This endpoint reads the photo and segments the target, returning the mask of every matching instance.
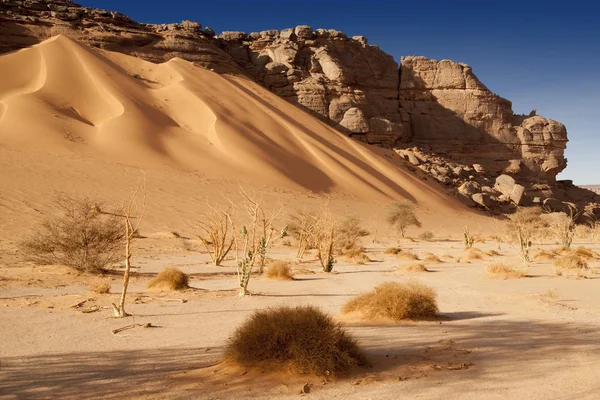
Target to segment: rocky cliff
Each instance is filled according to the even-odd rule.
[[[270,30],[247,34],[243,32],[224,32],[217,36],[213,30],[191,21],[159,25],[139,23],[120,13],[84,7],[67,0],[0,0],[0,52],[8,52],[32,45],[57,34],[62,34],[96,47],[128,54],[159,63],[178,57],[221,73],[244,73],[287,100],[300,106],[349,135],[370,143],[398,149],[417,147],[432,156],[449,160],[432,168],[421,166],[438,180],[463,185],[463,177],[430,172],[465,165],[482,175],[480,186],[485,189],[500,174],[509,174],[528,187],[525,198],[547,197],[573,189],[560,190],[554,177],[567,166],[564,155],[567,139],[565,125],[536,115],[514,115],[509,101],[491,92],[477,78],[468,65],[447,60],[437,61],[421,57],[403,57],[399,67],[392,57],[360,36],[350,37],[341,32],[301,26],[280,31]],[[490,191],[490,196],[503,201],[500,194]]]

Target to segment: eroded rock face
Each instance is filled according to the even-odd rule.
[[[309,26],[304,25],[277,31],[265,31],[258,34],[251,33],[245,42],[228,33],[219,36],[223,50],[230,54],[246,73],[282,97],[310,111],[343,131],[367,142],[392,146],[402,138],[404,130],[397,100],[398,78],[398,66],[391,56],[381,51],[378,47],[368,45],[364,37],[349,38],[339,31],[319,29],[315,31]]]
[[[0,0],[0,53],[8,52],[33,45],[58,34],[62,34],[87,44],[107,50],[120,52],[157,63],[164,62],[176,57],[191,61],[223,73],[239,73],[240,69],[228,54],[221,50],[212,37],[215,33],[209,28],[203,30],[200,23],[185,20],[181,23],[156,25],[137,23],[121,13],[85,7],[68,0],[25,1],[17,0]]]
[[[464,163],[477,163],[493,174],[506,172],[518,175],[523,179],[531,178],[553,180],[566,166],[564,155],[567,139],[566,129],[563,124],[537,116],[518,116],[513,113],[511,103],[488,90],[477,78],[468,65],[447,60],[437,61],[421,57],[402,57],[401,76],[399,92],[401,112],[408,114],[407,135],[410,142]]]

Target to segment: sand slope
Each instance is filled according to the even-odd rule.
[[[348,138],[244,77],[220,75],[179,59],[158,65],[118,53],[112,53],[86,47],[63,36],[57,36],[33,47],[0,57],[0,76],[11,78],[0,80],[0,146],[27,151],[34,149],[60,154],[76,154],[113,160],[129,165],[196,171],[205,175],[256,181],[269,185],[308,190],[319,193],[346,192],[364,199],[407,198],[442,213],[453,213],[464,208],[441,192],[437,186],[416,178],[391,157],[391,152],[362,144]]]

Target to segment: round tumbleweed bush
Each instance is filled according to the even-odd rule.
[[[175,268],[167,268],[162,271],[149,283],[148,288],[156,290],[173,291],[183,290],[189,288],[189,278],[186,274],[179,270]]]
[[[431,288],[417,282],[409,282],[405,283],[393,282],[385,282],[375,287],[372,291],[361,294],[347,302],[342,309],[342,313],[349,313],[356,312],[361,314],[366,318],[370,319],[379,318],[388,318],[395,321],[436,317],[438,310],[435,291]]]
[[[327,376],[333,376],[355,366],[363,365],[366,360],[356,343],[344,329],[329,316],[314,306],[300,306],[296,307],[280,307],[257,311],[243,324],[235,332],[229,341],[225,352],[226,358],[245,368],[258,368],[269,370],[287,367],[296,372]]]

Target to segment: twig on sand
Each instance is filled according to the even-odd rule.
[[[127,330],[132,329],[136,327],[151,328],[158,327],[149,323],[145,323],[141,324],[139,323],[135,323],[119,328],[115,329],[111,331],[113,335],[115,335],[120,332]]]

